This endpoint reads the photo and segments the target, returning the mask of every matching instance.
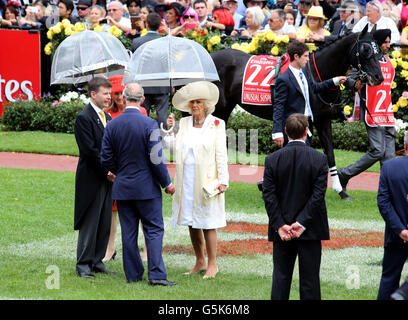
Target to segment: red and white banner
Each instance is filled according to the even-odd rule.
[[[10,30],[0,29],[1,46],[0,55],[0,119],[3,112],[3,105],[8,102],[13,102],[18,99],[29,100],[40,97],[41,89],[41,83],[40,74],[41,76],[40,59],[41,55],[40,36],[39,32],[33,32],[17,30]]]
[[[371,86],[366,85],[366,103],[368,111],[365,111],[365,120],[368,126],[374,127],[378,125],[381,126],[395,126],[395,120],[392,106],[391,87],[395,75],[395,71],[388,57],[385,57],[385,61],[380,61],[380,64],[384,80],[380,85],[371,87]],[[354,121],[360,120],[360,108],[361,102],[357,93],[356,96],[354,110]]]
[[[241,102],[244,104],[268,106],[272,105],[271,96],[271,85],[274,81],[275,70],[279,57],[264,55],[260,55],[258,56],[252,56],[248,61],[244,72],[244,76],[242,84],[242,97]],[[283,73],[289,65],[284,63],[281,67],[280,73]]]

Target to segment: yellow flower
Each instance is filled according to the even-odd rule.
[[[47,32],[47,38],[51,40],[53,37],[53,33],[54,35],[52,28],[50,28]]]
[[[396,59],[401,57],[401,55],[399,51],[394,50],[393,52],[392,50],[392,57]]]
[[[399,98],[398,102],[400,107],[403,108],[407,106],[408,104],[408,103],[407,99],[405,99]]]
[[[403,61],[401,66],[402,66],[403,69],[408,70],[408,61]]]
[[[397,87],[397,83],[393,81],[392,82],[391,88],[394,89]]]
[[[120,37],[122,35],[122,31],[121,30],[117,28],[117,29],[113,31],[113,35],[116,37]]]
[[[68,36],[72,35],[73,30],[70,28],[66,28],[65,31],[65,35]]]
[[[393,110],[394,113],[398,112],[398,108],[399,109],[397,104],[393,104],[392,106]]]
[[[249,52],[255,52],[257,49],[257,45],[253,42],[251,40],[251,44],[250,42],[248,49],[249,47]]]
[[[390,61],[392,64],[395,70],[396,66],[397,68],[397,61],[395,59],[391,58]]]
[[[269,41],[275,41],[275,35],[272,31],[268,31],[266,34],[266,39]]]
[[[275,45],[271,50],[271,54],[276,56],[279,55],[279,47],[278,47]]]
[[[340,86],[340,90],[344,90],[345,88],[346,87],[342,84],[340,84],[339,88]]]
[[[62,26],[65,28],[71,25],[71,24],[70,20],[66,19],[63,19],[61,22]]]
[[[195,31],[193,31],[191,35],[193,37],[191,38],[196,38],[197,36],[197,32]]]
[[[211,45],[215,45],[221,42],[221,38],[218,36],[214,36],[210,38],[209,41],[211,44]]]
[[[212,49],[212,45],[210,41],[207,43],[207,47],[208,51],[211,51]]]
[[[287,35],[282,35],[282,42],[285,43],[289,43],[289,36]]]
[[[96,31],[104,31],[103,27],[100,25],[98,24],[94,26],[93,30]]]
[[[52,31],[54,34],[58,34],[61,33],[61,27],[57,24],[58,25],[53,25],[55,26],[51,27]]]
[[[52,44],[53,43],[49,42],[45,45],[44,50],[45,54],[47,55],[51,55],[52,51]]]
[[[344,114],[349,115],[350,115],[352,110],[354,109],[348,105],[346,105],[343,110],[344,112]]]
[[[85,28],[84,23],[80,22],[76,22],[74,28],[75,26],[75,31],[77,32],[81,32],[85,30]]]
[[[239,50],[240,48],[240,44],[236,42],[232,44],[231,48],[234,49]]]
[[[142,36],[146,35],[148,31],[146,30],[148,29],[143,29],[141,32],[141,36]]]

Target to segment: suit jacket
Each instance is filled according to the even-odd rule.
[[[328,165],[326,156],[310,147],[300,141],[294,141],[289,143],[283,148],[267,156],[265,163],[265,167],[263,185],[263,197],[269,220],[268,237],[269,241],[275,241],[280,238],[277,232],[280,227],[286,224],[290,225],[296,221],[303,225],[306,229],[298,240],[329,240],[329,231],[327,214],[325,200],[325,195],[327,184]]]
[[[160,130],[155,120],[141,114],[139,110],[135,109],[126,108],[122,114],[114,119],[107,125],[103,139],[101,154],[101,163],[117,175],[113,185],[112,196],[113,200],[146,200],[161,197],[161,191],[160,187],[164,188],[168,186],[171,182],[166,165],[163,160]]]
[[[104,168],[101,164],[100,159],[100,154],[102,139],[104,132],[104,127],[98,115],[89,103],[77,116],[74,126],[75,137],[79,150],[79,159],[76,172],[75,187],[75,206],[74,229],[78,231],[82,219],[89,205],[93,200],[102,183],[108,183],[107,178],[108,169]],[[105,112],[107,123],[111,120],[111,116]]]
[[[342,28],[343,20],[342,22],[339,18],[333,25],[333,29],[330,35],[325,37],[325,41],[333,40],[337,39],[340,35],[340,32]],[[355,24],[353,23],[349,23],[351,24],[346,24],[346,25],[343,30],[343,34],[341,36],[343,37],[351,33],[352,31],[352,26]]]
[[[161,36],[156,32],[149,32],[145,35],[134,39],[133,40],[131,48],[131,51],[134,52],[141,46],[147,42],[157,39],[159,39],[163,36]],[[145,95],[146,94],[167,94],[171,91],[169,87],[143,87]]]
[[[289,68],[284,73],[277,78],[275,85],[273,108],[273,123],[274,121],[273,133],[284,132],[285,123],[287,118],[294,113],[300,113],[304,114],[305,110],[305,99],[302,90],[297,81],[295,76]],[[310,105],[313,113],[314,118],[316,118],[318,111],[315,95],[312,93],[318,93],[327,90],[327,89],[336,87],[332,79],[326,80],[322,82],[313,82],[305,68],[303,68],[302,73],[306,76],[308,84],[309,98]]]
[[[381,170],[377,200],[379,210],[385,222],[385,231],[384,246],[394,243],[403,244],[403,240],[399,236],[401,231],[408,228],[408,157],[406,156],[402,158],[395,158],[384,162]]]

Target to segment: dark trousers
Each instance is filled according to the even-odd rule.
[[[124,270],[127,281],[130,282],[141,280],[144,272],[143,264],[140,255],[138,245],[139,221],[141,221],[145,238],[145,244],[147,249],[148,267],[148,279],[167,279],[167,275],[162,256],[162,242],[164,230],[162,211],[162,197],[146,200],[117,200],[117,204],[122,234],[123,262]]]
[[[321,240],[295,240],[285,241],[277,240],[273,242],[273,270],[271,300],[288,300],[289,298],[293,272],[296,259],[298,257],[300,284],[300,300],[321,300],[320,285],[320,280],[319,276],[321,259]]]
[[[150,115],[151,105],[152,107],[153,104],[156,109],[157,116],[157,120],[159,124],[163,123],[163,127],[166,129],[167,128],[166,123],[168,116],[168,108],[169,98],[168,94],[145,94],[145,99],[143,105],[143,106],[146,110],[148,115]]]
[[[388,244],[384,249],[384,253],[382,269],[382,273],[380,283],[379,290],[377,298],[379,300],[389,300],[392,293],[399,288],[400,284],[399,286],[402,271],[405,263],[408,257],[408,244]]]
[[[110,233],[112,213],[112,185],[107,181],[100,186],[95,198],[89,207],[83,219],[83,221],[79,229],[77,248],[77,269],[80,271],[91,271],[93,267],[97,267],[102,264],[102,260],[105,255]]]

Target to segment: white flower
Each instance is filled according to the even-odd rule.
[[[408,123],[402,121],[404,120],[401,119],[395,119],[395,128],[397,131],[398,133],[400,130],[404,130],[408,127]]]

